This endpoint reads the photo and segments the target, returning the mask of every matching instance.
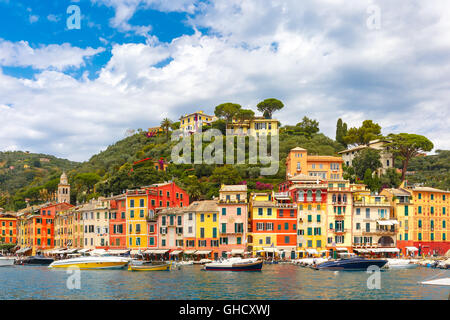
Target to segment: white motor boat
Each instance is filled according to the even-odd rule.
[[[429,285],[446,286],[450,286],[450,278],[440,278],[442,279],[438,279],[426,281],[421,282],[421,284],[425,285]]]
[[[261,271],[263,263],[262,259],[258,258],[251,258],[243,259],[239,257],[235,257],[226,259],[205,264],[204,270],[219,271]]]
[[[386,268],[391,269],[411,269],[416,268],[419,266],[418,265],[409,260],[405,259],[395,259],[389,258],[385,260],[389,261],[388,262],[385,266]]]
[[[91,269],[117,269],[122,268],[126,266],[130,263],[129,259],[120,257],[108,256],[91,256],[87,257],[82,257],[55,261],[49,265],[49,268],[68,268]]]
[[[10,266],[14,265],[15,261],[15,258],[13,257],[6,257],[0,256],[0,267],[5,266]]]

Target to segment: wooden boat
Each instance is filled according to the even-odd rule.
[[[170,271],[172,268],[172,263],[158,263],[156,264],[150,264],[134,265],[130,264],[128,268],[128,271]]]

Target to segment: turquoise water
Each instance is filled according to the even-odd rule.
[[[69,275],[66,270],[52,270],[45,267],[29,266],[0,267],[0,299],[236,299],[397,299],[447,299],[450,291],[449,287],[425,286],[416,283],[433,278],[450,277],[450,270],[423,268],[404,270],[387,270],[381,272],[381,290],[368,290],[366,281],[370,275],[365,272],[346,272],[320,271],[287,264],[264,265],[262,272],[212,272],[202,271],[200,266],[184,266],[179,270],[156,272],[130,272],[126,270],[96,270],[80,271],[80,290],[69,290],[66,285]]]

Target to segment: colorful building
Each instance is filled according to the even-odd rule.
[[[297,204],[292,202],[292,198],[288,192],[283,192],[281,193],[273,193],[273,197],[276,211],[277,220],[275,225],[276,239],[276,247],[281,258],[296,259],[297,237],[298,224],[297,217]]]
[[[380,161],[382,165],[380,169],[378,170],[378,174],[384,174],[388,168],[394,168],[394,158],[393,154],[389,152],[389,148],[385,146],[389,141],[377,139],[371,141],[365,145],[357,146],[337,153],[341,154],[345,165],[348,166],[352,166],[352,162],[354,158],[357,154],[363,150],[368,148],[380,151]]]
[[[261,135],[278,135],[279,123],[277,119],[267,119],[263,117],[254,117],[253,119],[241,121],[237,119],[233,119],[231,123],[227,124],[227,133],[231,135],[249,135],[257,137]]]
[[[397,243],[396,234],[397,236],[399,222],[395,218],[388,199],[385,195],[372,194],[368,191],[360,191],[354,193],[353,200],[353,209],[352,232],[353,241],[352,245],[354,252],[365,253],[373,252],[380,253],[389,253],[396,254],[400,250],[396,247]]]
[[[193,113],[184,115],[180,119],[180,129],[183,133],[183,135],[189,135],[201,131],[201,128],[205,125],[209,125],[217,119],[215,116],[206,115],[203,111],[199,111]]]
[[[170,250],[176,250],[180,253],[184,248],[183,225],[184,216],[184,212],[185,208],[174,207],[172,208],[163,208],[157,211],[156,215],[157,217],[157,224],[159,227],[159,240],[157,252],[161,254],[165,253]]]
[[[426,187],[406,187],[404,183],[399,189],[384,189],[381,194],[386,194],[390,200],[399,223],[399,232],[397,236],[397,245],[401,249],[403,254],[411,255],[416,253],[428,255],[438,254],[443,255],[450,249],[449,232],[448,224],[450,221],[448,211],[450,207],[450,202],[449,200],[450,192],[434,188]]]
[[[17,218],[15,214],[6,212],[7,213],[1,212],[0,213],[0,241],[1,243],[10,244],[16,244],[18,239],[17,238]]]
[[[254,256],[261,255],[274,257],[279,252],[277,248],[277,233],[275,227],[277,223],[277,210],[271,193],[252,193],[250,196],[250,205],[249,209],[250,215],[250,219],[249,224],[250,224],[248,240],[249,250]]]
[[[327,188],[328,186],[326,182],[315,177],[309,176],[305,174],[299,174],[289,179],[290,184],[289,191],[294,203],[296,203],[298,208],[297,221],[298,225],[297,238],[299,257],[314,256],[326,254],[327,240]]]
[[[352,250],[352,225],[353,203],[353,199],[352,195],[353,191],[348,180],[340,180],[332,181],[328,181],[327,196],[327,248],[333,256],[335,256],[335,252]]]
[[[195,215],[195,249],[198,250],[194,253],[199,257],[202,257],[214,259],[218,259],[220,253],[219,246],[220,242],[219,225],[219,212],[216,200],[206,200],[202,201],[196,201],[190,204],[185,213]]]
[[[226,257],[230,254],[242,254],[246,251],[248,223],[247,185],[222,185],[219,191],[219,198],[217,204],[219,212],[220,242],[221,256]]]
[[[110,226],[109,224],[110,237],[109,242],[112,249],[127,249],[126,224],[126,195],[119,195],[107,199],[110,201],[110,205],[111,219],[109,220]]]
[[[290,150],[286,160],[286,178],[287,180],[299,174],[302,174],[314,177],[323,180],[342,180],[342,165],[343,161],[341,157],[308,155],[307,150],[299,147],[295,148]]]

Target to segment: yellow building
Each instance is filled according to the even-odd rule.
[[[197,132],[199,132],[204,125],[210,124],[217,119],[215,116],[207,115],[202,111],[198,111],[193,113],[185,115],[180,118],[180,128],[185,136]]]
[[[147,248],[148,235],[147,228],[148,206],[148,194],[149,190],[145,189],[139,189],[135,190],[128,190],[126,196],[126,226],[127,248],[135,250],[143,250]]]
[[[206,200],[204,201],[198,201],[194,202],[188,207],[186,211],[195,213],[196,229],[196,235],[195,240],[196,244],[197,254],[216,259],[219,257],[220,234],[219,233],[219,211],[216,200]]]
[[[399,252],[396,246],[396,237],[398,230],[399,223],[391,210],[391,204],[386,195],[371,194],[368,190],[355,192],[353,198],[353,217],[352,224],[353,250],[357,252],[365,253],[369,250],[375,248],[382,251],[377,252],[391,253],[395,254]]]
[[[323,180],[342,180],[342,165],[343,161],[341,157],[327,156],[320,156],[308,155],[307,150],[300,147],[295,148],[290,150],[286,160],[286,178],[289,179],[299,174],[303,174]]]
[[[250,196],[250,208],[249,237],[248,242],[249,248],[254,256],[263,254],[265,255],[274,257],[278,251],[277,246],[277,235],[275,227],[277,220],[277,212],[275,204],[273,200],[272,193],[252,193]]]
[[[438,254],[443,255],[450,249],[449,232],[449,225],[450,191],[446,191],[429,187],[407,187],[403,184],[399,189],[382,190],[391,196],[391,200],[396,206],[395,210],[400,224],[400,231],[398,235],[398,247],[401,248],[404,254],[418,253],[428,255]],[[401,193],[406,195],[402,198]]]
[[[254,117],[253,119],[249,120],[240,121],[234,118],[233,121],[227,125],[227,129],[230,135],[251,135],[257,137],[261,135],[278,135],[279,126],[278,125],[278,120],[274,119],[267,119],[263,117]]]
[[[337,180],[335,181],[328,181],[327,202],[327,225],[328,223],[327,232],[327,249],[335,251],[351,251],[352,247],[352,218],[353,200],[352,193],[353,193],[348,180]]]

